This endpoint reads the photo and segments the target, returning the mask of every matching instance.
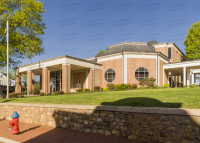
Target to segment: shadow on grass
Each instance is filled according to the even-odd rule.
[[[172,103],[162,102],[156,99],[144,97],[137,97],[133,98],[127,98],[119,100],[112,102],[102,102],[101,105],[112,106],[125,106],[142,107],[159,107],[176,108],[180,108],[182,104],[183,103]]]

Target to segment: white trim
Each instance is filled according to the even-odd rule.
[[[86,88],[88,88],[88,69],[86,72]]]
[[[160,79],[159,81],[160,75],[160,61],[158,56],[158,80],[157,78],[158,82],[158,86],[160,86]]]
[[[73,75],[74,73],[72,71],[71,76],[71,83],[72,85],[71,92],[74,92],[73,87]]]
[[[61,65],[66,65],[70,66],[70,64],[65,63]]]
[[[182,67],[186,67],[199,66],[200,65],[200,61],[193,61],[191,62],[187,61],[189,62],[185,62],[175,63],[167,64],[163,65],[163,68],[166,69],[177,68]]]
[[[164,79],[166,78],[164,78],[165,76],[165,70],[163,68],[163,87],[165,83]]]
[[[124,83],[127,84],[127,66],[128,68],[127,63],[127,56],[126,58],[124,54]]]
[[[151,59],[156,59],[157,57],[157,55],[136,55],[130,54],[132,55],[126,54],[123,55],[127,58],[138,58]]]
[[[98,63],[111,60],[119,59],[123,58],[122,57],[121,53],[120,55],[110,57],[102,58],[97,60]]]
[[[187,76],[187,85],[190,85],[189,74],[190,76],[189,70],[186,71],[187,73],[186,72]]]
[[[183,67],[183,86],[186,85],[186,67]]]

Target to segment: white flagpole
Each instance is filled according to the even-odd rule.
[[[9,98],[9,21],[7,17],[7,98]]]

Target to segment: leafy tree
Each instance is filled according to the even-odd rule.
[[[184,44],[186,47],[185,49],[186,53],[185,57],[189,60],[193,60],[200,59],[200,20],[199,22],[193,23],[189,28],[188,35],[184,37],[186,38],[184,42]]]
[[[15,65],[21,63],[19,59],[28,58],[30,59],[36,55],[40,55],[40,54],[44,53],[44,48],[41,36],[42,35],[44,34],[45,25],[42,21],[42,15],[45,11],[43,8],[43,4],[37,0],[0,0],[0,55],[0,66],[5,66],[7,61],[7,45],[6,41],[5,30],[7,18],[9,19],[9,42],[10,64]]]
[[[16,75],[15,74],[15,70],[13,69],[9,69],[9,79],[15,80]],[[3,68],[2,70],[1,68],[1,72],[5,74],[7,73],[7,69]]]
[[[21,82],[23,87],[27,87],[27,74],[21,74]]]
[[[102,50],[100,50],[97,54],[96,52],[96,56],[98,54],[106,51],[106,49]]]

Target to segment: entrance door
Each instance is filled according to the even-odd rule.
[[[51,80],[50,83],[50,93],[54,93],[56,90],[56,80]]]

